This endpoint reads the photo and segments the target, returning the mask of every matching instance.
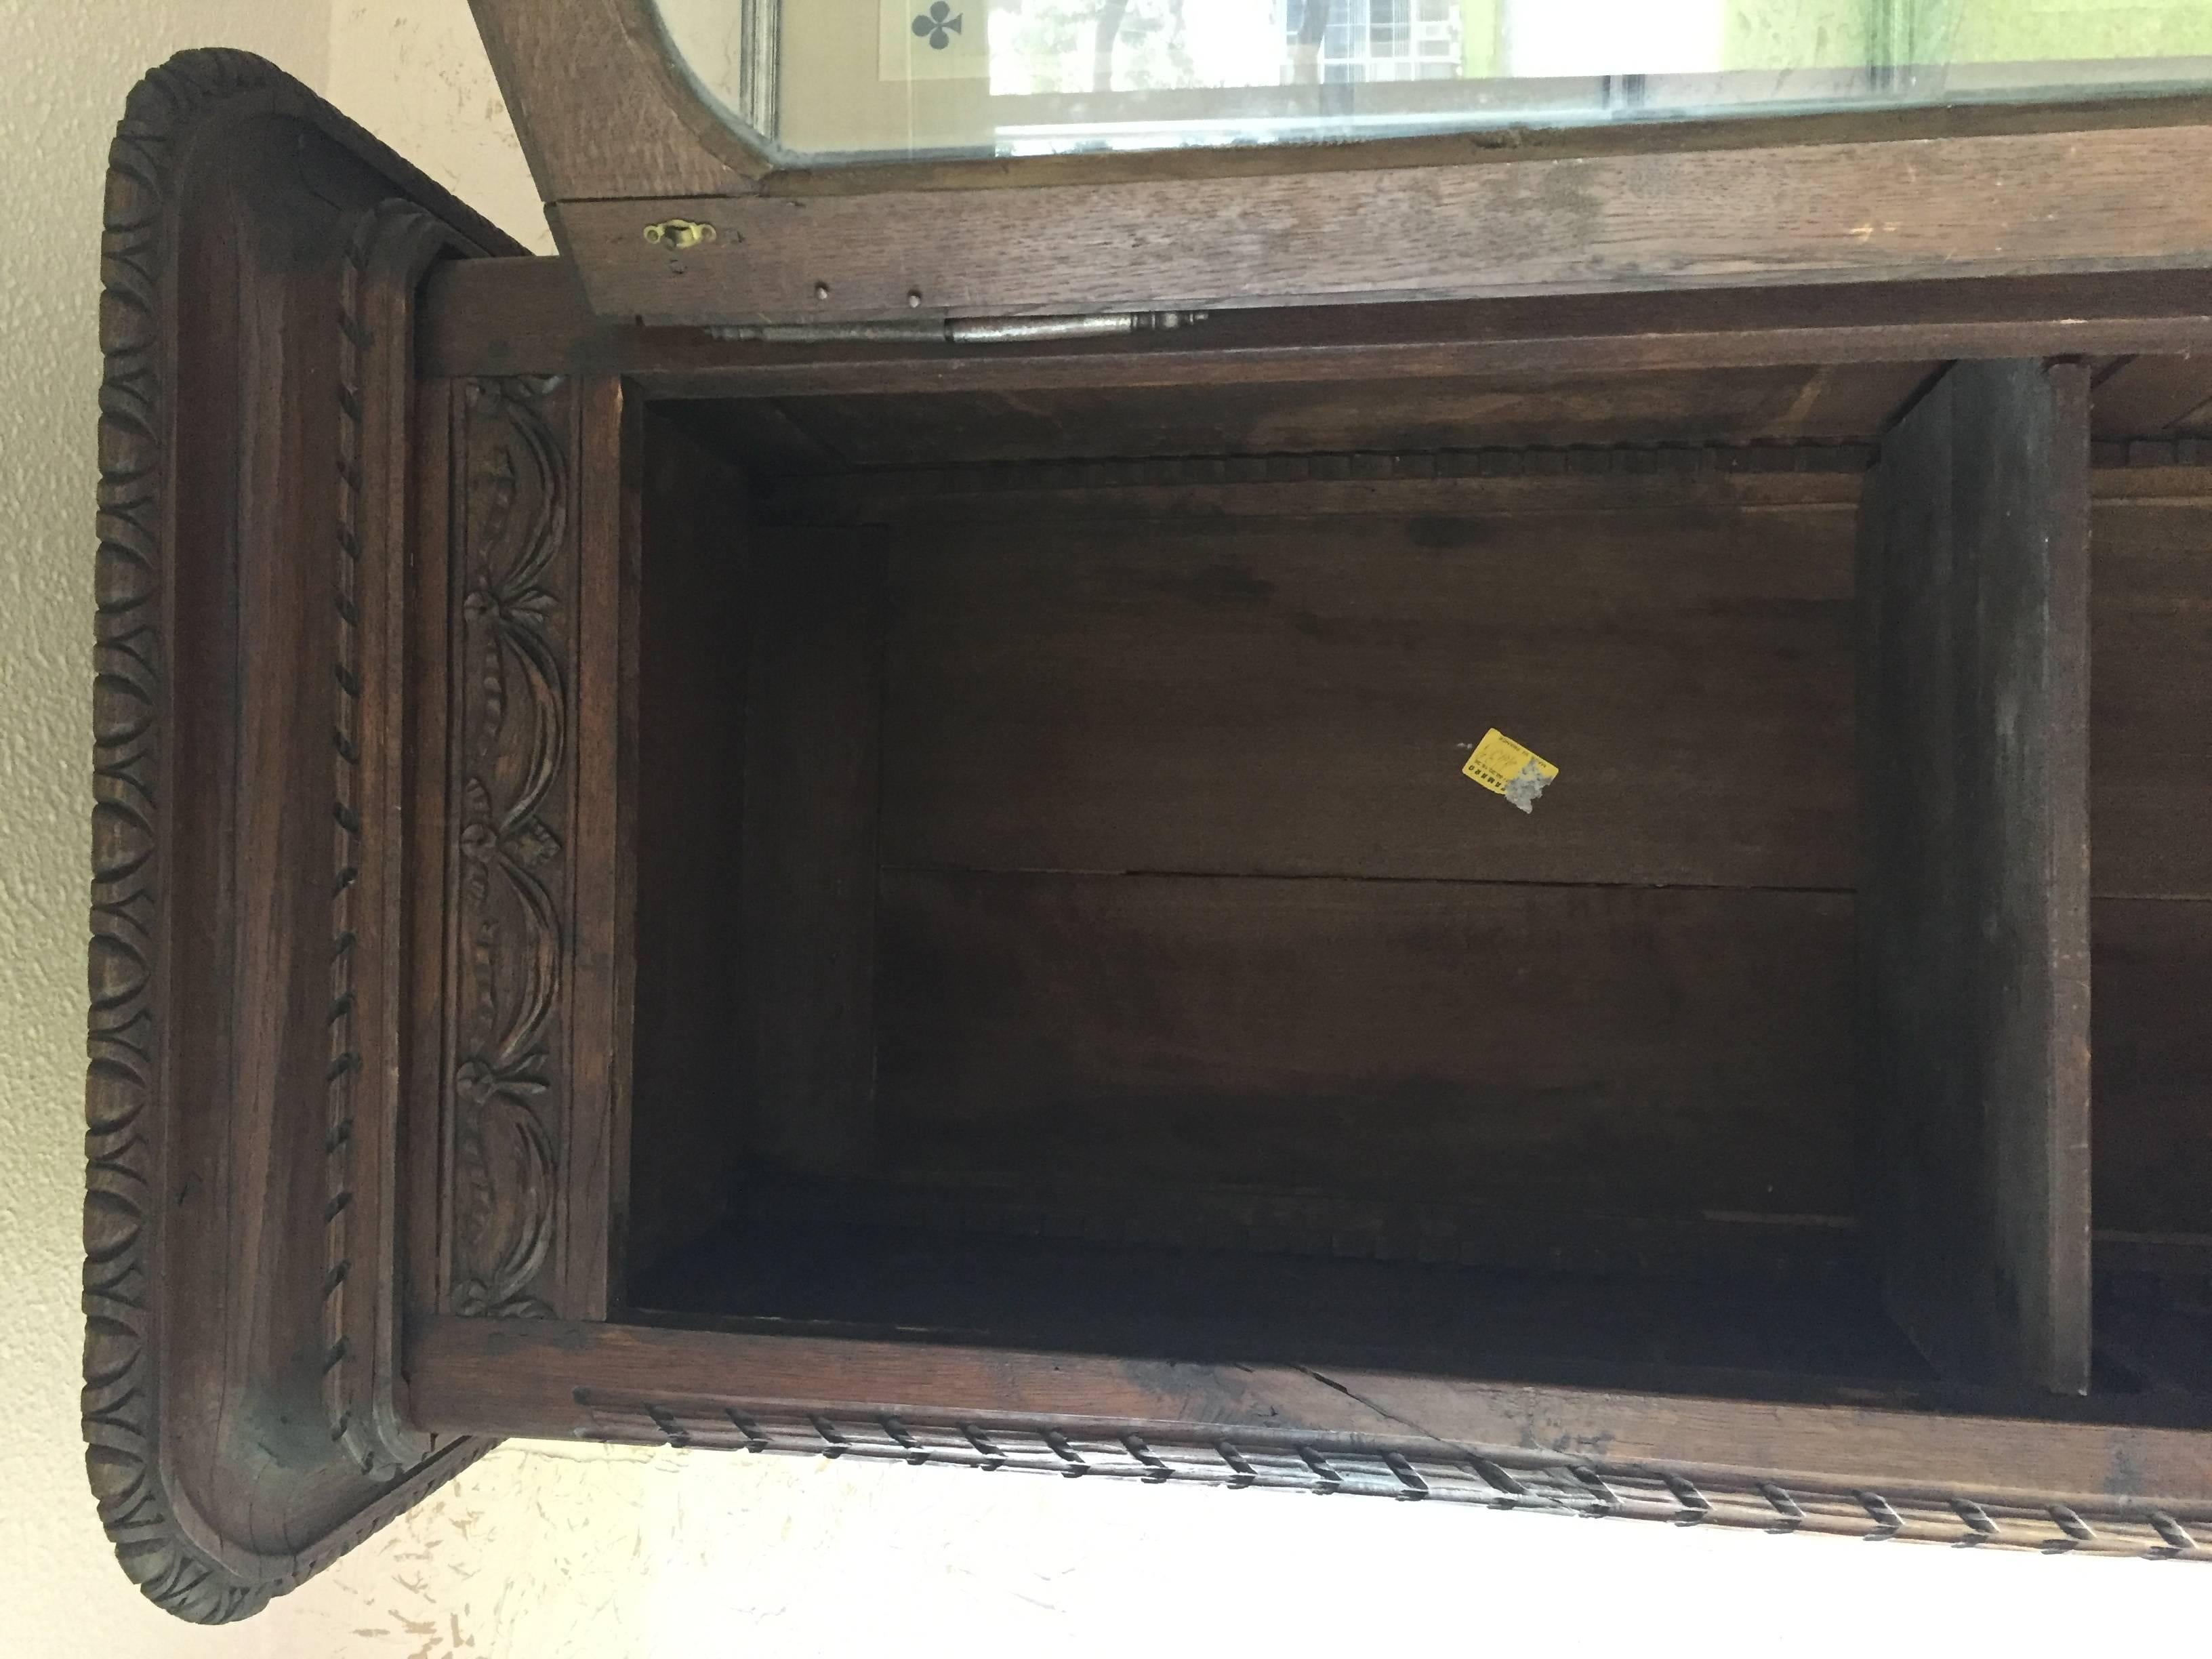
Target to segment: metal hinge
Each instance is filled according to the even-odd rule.
[[[643,231],[643,240],[651,244],[664,246],[672,252],[681,252],[718,239],[719,232],[714,224],[681,218],[672,218],[647,225]]]
[[[1206,312],[1150,312],[1069,316],[997,318],[952,318],[936,319],[723,325],[707,330],[716,339],[777,343],[909,343],[939,342],[951,344],[1011,343],[1116,336],[1182,328],[1208,320]]]

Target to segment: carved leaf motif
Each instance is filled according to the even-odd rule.
[[[465,776],[456,840],[468,951],[459,1003],[471,1011],[453,1080],[456,1232],[453,1307],[463,1315],[508,1317],[550,1316],[552,1309],[535,1288],[551,1256],[558,1149],[553,1126],[562,1096],[551,1044],[562,991],[563,923],[550,874],[564,852],[555,794],[567,760],[568,718],[562,649],[556,633],[564,605],[551,574],[566,539],[568,487],[565,453],[555,441],[542,404],[561,382],[527,380],[474,381],[468,394],[472,487],[460,573],[465,659],[474,665],[462,694],[474,703],[463,720]]]
[[[543,866],[559,857],[562,847],[560,839],[541,819],[532,818],[518,828],[509,842],[514,857],[527,866]]]
[[[524,1097],[544,1092],[544,1082],[523,1072],[500,1074],[477,1060],[462,1066],[456,1085],[459,1096],[472,1108],[462,1115],[455,1212],[459,1255],[474,1268],[454,1285],[455,1310],[467,1316],[550,1317],[551,1308],[523,1291],[544,1265],[550,1247],[554,1163],[550,1139]]]

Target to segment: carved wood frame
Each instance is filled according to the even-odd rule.
[[[557,236],[601,316],[667,323],[831,322],[1288,305],[2194,268],[2212,264],[2212,211],[2194,184],[2212,165],[2212,98],[2191,95],[1488,131],[1367,143],[800,167],[741,138],[675,61],[650,0],[586,0],[552,9],[526,0],[471,0]],[[641,233],[672,218],[714,225],[718,234],[678,257]]]
[[[2212,1437],[2167,1431],[2051,1430],[2063,1455],[1919,1480],[1852,1480],[1913,1466],[1910,1427],[1824,1419],[1850,1455],[1764,1454],[1753,1419],[1784,1409],[1462,1384],[1205,1367],[674,1332],[607,1324],[607,1228],[626,1078],[620,904],[603,885],[619,867],[625,476],[635,413],[611,368],[568,380],[504,375],[416,385],[411,347],[417,289],[431,260],[513,246],[267,64],[238,53],[177,58],[134,91],[112,153],[106,223],[88,1170],[84,1420],[91,1481],[125,1571],[165,1609],[209,1622],[248,1614],[465,1467],[496,1434],[516,1432],[1335,1492],[1689,1522],[2198,1558],[2212,1501],[2195,1492]],[[191,925],[217,903],[179,838],[235,817],[253,792],[184,762],[180,726],[245,653],[198,638],[210,593],[272,562],[270,542],[210,529],[204,428],[309,428],[267,473],[316,525],[319,555],[272,581],[319,746],[288,748],[254,786],[313,799],[314,834],[294,842],[325,906],[295,933],[329,942],[327,993],[260,1035],[292,1058],[313,1054],[313,1111],[275,1118],[268,1082],[180,1058],[210,973]],[[279,289],[310,309],[327,293],[320,413],[265,400],[241,414],[180,407],[180,341],[210,318],[184,220],[246,150],[271,155],[264,122],[292,137],[320,218]],[[210,1192],[242,1215],[240,1170],[298,1176],[268,1231],[278,1251],[317,1237],[309,1267],[273,1262],[254,1227],[208,1228]],[[206,1422],[208,1389],[234,1389],[284,1448],[251,1465]],[[2134,1435],[2160,1454],[2147,1489],[2049,1474]],[[208,1487],[236,1477],[288,1519],[281,1547],[253,1535]],[[207,1355],[235,1347],[259,1370],[211,1382]],[[223,904],[257,902],[281,884],[246,869]],[[501,967],[505,942],[527,936],[527,967]],[[489,957],[477,947],[494,902],[504,907]]]
[[[500,1430],[541,1437],[890,1461],[910,1466],[1026,1469],[1060,1475],[1469,1502],[1515,1510],[2039,1551],[2212,1561],[2212,1497],[2202,1480],[2209,1437],[2197,1431],[1656,1395],[1271,1364],[1224,1364],[983,1349],[946,1344],[608,1325],[528,1324],[495,1330],[479,1322],[442,1317],[410,1328],[416,1405],[424,1420],[453,1431]]]
[[[162,1608],[203,1623],[240,1618],[323,1565],[471,1462],[490,1442],[416,1433],[399,1409],[397,1186],[404,960],[385,945],[404,876],[398,794],[415,294],[436,257],[516,251],[512,242],[268,64],[240,52],[182,52],[132,90],[110,154],[104,220],[87,1166],[83,1423],[89,1479],[125,1571]]]
[[[436,1072],[420,1073],[422,1097],[441,1104],[415,1152],[414,1187],[423,1238],[410,1309],[495,1319],[604,1318],[609,1300],[609,1194],[615,1127],[627,1089],[627,918],[615,896],[621,733],[616,708],[626,595],[618,577],[624,390],[618,380],[553,374],[426,383],[422,390],[453,483],[449,517],[423,538],[416,566],[422,654],[444,666],[422,690],[417,822],[444,826],[434,868],[422,871],[424,914],[442,917],[441,939],[417,948],[425,985],[440,988],[422,1021],[444,1028]]]

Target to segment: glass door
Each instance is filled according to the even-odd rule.
[[[2212,0],[654,0],[669,45],[702,93],[745,137],[787,164],[1328,143],[1387,137],[1981,101],[2038,101],[2212,87]]]

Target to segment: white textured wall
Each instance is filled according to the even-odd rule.
[[[331,102],[536,252],[551,252],[553,246],[533,184],[465,0],[289,0],[330,14],[327,76],[317,86]]]
[[[170,1638],[159,1617],[142,1613],[110,1560],[83,1486],[76,1396],[82,1330],[77,1308],[88,835],[89,680],[99,228],[106,145],[127,90],[145,67],[185,45],[250,46],[313,82],[322,79],[329,40],[320,9],[230,0],[97,0],[91,4],[0,0],[0,1653],[154,1651]]]
[[[519,234],[544,234],[461,0],[324,5],[281,0],[0,0],[0,59],[10,70],[0,110],[0,1655],[363,1656],[367,1659],[798,1654],[1239,1652],[1524,1653],[1614,1650],[1804,1656],[1978,1651],[2004,1645],[2051,1654],[2201,1652],[2212,1572],[2134,1562],[2075,1562],[1523,1517],[1417,1505],[719,1456],[509,1446],[326,1575],[245,1626],[201,1632],[151,1612],[112,1565],[82,1480],[76,1417],[83,915],[98,202],[106,136],[136,73],[183,44],[250,46],[307,79]]]

